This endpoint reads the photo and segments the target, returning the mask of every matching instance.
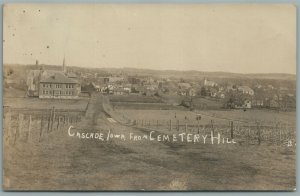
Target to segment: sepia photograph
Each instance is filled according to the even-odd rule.
[[[296,6],[291,4],[30,4],[4,4],[3,9],[3,147],[2,188],[6,191],[296,191]]]

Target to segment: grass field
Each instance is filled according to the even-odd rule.
[[[38,109],[36,110],[43,109],[50,109],[55,106],[55,109],[63,109],[67,110],[69,109],[74,110],[85,111],[89,100],[88,99],[84,99],[64,100],[42,99],[36,98],[5,98],[4,96],[4,101],[3,106],[8,106],[12,108],[19,108],[33,110]]]
[[[118,109],[117,111],[125,115],[126,113],[126,117],[130,119],[137,120],[146,120],[144,121],[151,120],[149,121],[158,120],[162,121],[177,120],[184,122],[182,121],[189,123],[195,122],[196,124],[196,119],[197,115],[195,112],[186,110],[149,110],[125,109]],[[215,118],[213,117],[206,116],[202,115],[201,117],[200,124],[210,124],[211,120],[215,120]],[[218,119],[219,120],[215,122],[222,125],[228,124],[228,120]]]
[[[146,110],[150,109],[157,110],[173,110],[178,109],[185,110],[187,109],[182,106],[178,106],[173,104],[163,102],[160,98],[156,97],[146,96],[132,95],[124,96],[113,95],[109,96],[109,98],[110,103],[114,109],[127,109]]]
[[[273,125],[279,123],[291,125],[295,126],[296,124],[296,112],[281,112],[270,110],[269,110],[250,109],[245,111],[243,110],[224,110],[198,111],[198,113],[215,118],[216,119],[224,119],[240,121],[247,122],[260,122],[265,124],[269,124]]]
[[[277,113],[273,111],[263,110],[249,110],[245,111],[241,110],[203,110],[199,111],[169,110],[146,110],[124,109],[119,109],[118,112],[125,114],[128,118],[132,119],[143,120],[177,120],[191,122],[195,122],[198,115],[202,116],[201,117],[200,124],[210,124],[212,119],[216,125],[228,125],[229,120],[239,124],[249,124],[259,122],[263,124],[270,125],[274,125],[274,126],[278,123],[287,124],[291,126],[296,126],[296,112],[281,112]]]
[[[125,102],[142,103],[162,103],[161,99],[157,97],[144,96],[140,95],[110,95],[109,98],[111,102]]]
[[[220,101],[213,100],[206,98],[202,98],[198,97],[200,98],[193,98],[192,103],[193,107],[196,109],[221,109],[223,107],[223,103]]]

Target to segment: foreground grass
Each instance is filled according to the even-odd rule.
[[[52,133],[41,142],[31,143],[18,143],[13,147],[6,147],[4,161],[4,189],[9,190],[293,190],[296,182],[295,173],[295,147],[257,145],[217,145],[177,143],[167,143],[148,141],[123,141],[117,140],[109,142],[101,142],[97,140],[84,140],[68,136],[66,132]],[[141,134],[140,130],[114,125],[112,128],[117,132],[132,132],[136,134]]]

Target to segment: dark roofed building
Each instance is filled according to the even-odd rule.
[[[46,71],[42,73],[42,76],[39,85],[39,98],[50,98],[65,99],[69,99],[78,98],[79,93],[81,88],[79,82],[71,78],[68,78],[63,72],[55,71]]]

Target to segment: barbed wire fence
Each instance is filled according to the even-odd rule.
[[[255,144],[259,145],[263,143],[270,145],[289,145],[289,141],[293,146],[296,142],[296,126],[291,125],[286,123],[277,123],[274,125],[265,124],[261,122],[238,123],[233,121],[228,120],[228,124],[219,124],[212,120],[208,123],[201,123],[201,120],[197,119],[193,121],[189,120],[169,119],[170,120],[152,119],[136,119],[129,122],[134,127],[160,131],[167,134],[178,133],[188,133],[204,135],[208,135],[208,138],[211,134],[211,133],[215,134],[219,133],[224,137],[231,139],[234,139],[240,143],[247,144]]]
[[[10,145],[14,145],[19,142],[40,142],[46,137],[50,134],[56,132],[60,132],[67,129],[71,124],[73,125],[81,122],[84,113],[76,111],[58,110],[54,107],[50,109],[36,110],[20,110],[8,107],[4,107],[4,128],[3,137],[6,144]]]

